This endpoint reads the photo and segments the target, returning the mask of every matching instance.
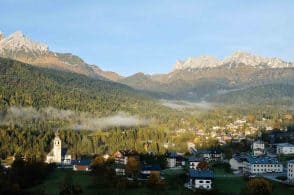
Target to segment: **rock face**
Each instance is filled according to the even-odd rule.
[[[0,41],[5,38],[4,34],[0,31]]]
[[[121,76],[117,74],[112,72],[104,71],[98,67],[94,65],[90,65],[85,62],[77,56],[70,53],[60,53],[54,52],[49,50],[49,47],[45,44],[34,41],[27,37],[22,33],[22,32],[18,31],[13,33],[9,36],[5,38],[4,34],[0,32],[0,57],[8,58],[20,61],[26,63],[41,67],[57,69],[63,70],[85,75],[94,78],[112,80],[117,80],[121,78]]]
[[[177,61],[174,67],[176,68],[174,69],[186,69],[193,68],[191,69],[198,68],[205,68],[210,67],[212,68],[218,66],[220,63],[217,59],[212,56],[201,56],[199,57],[191,57],[189,58],[185,61]]]
[[[2,35],[2,40],[0,37],[0,52],[3,53],[8,53],[12,54],[15,53],[22,52],[34,55],[39,55],[44,54],[49,52],[49,49],[47,45],[33,41],[25,36],[22,32],[18,31],[16,32],[15,32],[6,38]],[[0,36],[1,38],[1,34]]]
[[[213,68],[227,65],[230,67],[233,65],[240,65],[238,64],[246,65],[254,67],[278,68],[294,67],[294,63],[290,62],[286,62],[280,59],[276,58],[267,58],[259,56],[254,55],[246,52],[237,51],[228,57],[223,60],[218,60],[215,58],[211,56],[209,56],[191,57],[184,61],[177,61],[174,67],[174,70],[196,69],[211,68]]]
[[[270,94],[274,97],[278,97],[279,93],[284,94],[287,100],[290,96],[287,91],[292,89],[291,85],[294,85],[294,64],[290,62],[286,62],[277,58],[267,58],[254,55],[244,52],[237,51],[223,60],[219,60],[211,56],[191,57],[183,61],[177,61],[174,66],[174,70],[167,74],[155,75],[151,75],[147,76],[138,74],[122,79],[121,82],[135,88],[148,91],[162,95],[163,98],[170,97],[175,99],[202,100],[210,100],[223,94],[236,92],[237,91],[245,91],[245,89],[251,89],[246,91],[247,94],[254,89],[254,93],[258,95],[258,89],[263,90],[264,94]],[[239,100],[243,100],[243,93],[240,92],[238,96],[234,96]],[[224,96],[218,100],[222,101],[230,96]],[[282,86],[281,90],[277,89]],[[254,96],[253,92],[251,95]],[[258,98],[256,98],[257,103]]]
[[[289,62],[286,62],[278,58],[267,58],[259,56],[254,55],[249,53],[238,51],[237,51],[222,61],[222,64],[243,64],[252,66],[256,67],[261,66],[266,66],[270,68],[280,68],[293,67],[294,64]]]

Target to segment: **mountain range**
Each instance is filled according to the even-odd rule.
[[[126,77],[121,76],[115,72],[105,71],[95,65],[88,64],[77,56],[70,53],[60,53],[51,51],[47,45],[34,41],[27,37],[22,33],[18,31],[6,37],[0,32],[0,57],[12,59],[36,66],[45,68],[56,69],[81,74],[99,80],[108,80],[121,83],[149,94],[157,98],[162,98],[183,99],[196,101],[203,100],[210,101],[233,102],[237,99],[242,103],[242,98],[236,98],[236,96],[240,97],[240,94],[248,94],[249,91],[255,91],[258,96],[258,87],[267,93],[279,93],[279,95],[270,95],[270,97],[277,98],[284,94],[287,100],[292,98],[292,94],[287,92],[294,86],[294,63],[285,61],[278,58],[267,58],[240,51],[235,52],[223,60],[220,60],[212,56],[191,57],[185,60],[178,60],[175,64],[173,70],[169,73],[165,74],[147,75],[143,73],[139,73]],[[276,90],[278,85],[282,90]]]
[[[106,79],[113,80],[117,80],[121,78],[118,74],[108,71],[104,71],[97,66],[87,64],[79,57],[70,53],[61,53],[50,51],[48,45],[34,41],[27,37],[22,33],[22,32],[18,31],[13,33],[9,36],[5,37],[3,33],[0,32],[0,56],[5,58],[9,58],[40,67],[51,68],[68,71],[76,73],[81,74],[94,78]]]

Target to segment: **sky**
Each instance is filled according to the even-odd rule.
[[[79,56],[88,63],[98,65],[101,69],[114,71],[125,76],[140,72],[149,74],[170,72],[177,59],[185,59],[191,56],[211,55],[221,59],[238,50],[254,53],[258,55],[270,57],[278,57],[288,61],[294,61],[294,0],[288,0],[165,0],[82,0],[0,0],[0,30],[6,35],[19,30],[32,39],[49,45],[50,50],[58,52],[69,52]]]

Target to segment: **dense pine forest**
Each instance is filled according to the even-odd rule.
[[[154,100],[127,86],[109,81],[94,79],[84,76],[72,73],[55,70],[34,67],[17,61],[2,58],[0,61],[0,103],[0,121],[0,153],[2,158],[18,153],[26,156],[33,155],[41,159],[50,149],[54,131],[59,130],[66,146],[70,148],[73,154],[83,155],[106,151],[110,148],[103,146],[107,139],[107,145],[114,146],[110,151],[124,147],[134,147],[129,144],[130,139],[136,139],[137,135],[137,129],[122,134],[122,128],[112,130],[114,135],[109,135],[109,132],[95,133],[86,129],[79,131],[74,130],[68,126],[73,120],[69,114],[66,118],[50,116],[50,113],[46,112],[45,116],[39,117],[38,112],[43,109],[52,109],[56,112],[67,112],[74,113],[75,122],[79,122],[80,118],[80,113],[85,113],[94,117],[101,117],[111,115],[118,112],[124,112],[146,118],[150,121],[157,123],[159,122],[167,124],[170,119],[172,124],[177,123],[174,119],[179,118],[178,112],[172,110],[159,104]],[[147,140],[156,137],[161,138],[163,137],[150,130],[144,133]],[[96,147],[96,145],[102,145],[102,148]],[[143,143],[136,143],[143,147]],[[13,109],[18,111],[14,112],[10,113]],[[99,130],[98,126],[95,130]],[[149,125],[145,123],[144,126]]]

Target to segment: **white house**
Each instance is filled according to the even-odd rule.
[[[290,154],[294,154],[294,146],[293,144],[285,143],[279,143],[281,144],[277,144],[277,154],[282,154],[286,155]]]
[[[223,154],[221,149],[217,148],[211,148],[213,149],[205,150],[198,150],[194,152],[194,155],[199,156],[197,157],[203,158],[207,161],[222,161],[223,159]]]
[[[166,153],[167,166],[168,168],[181,167],[185,166],[186,159],[182,156],[179,154],[175,152],[170,152]]]
[[[198,164],[203,161],[205,160],[203,158],[189,157],[188,161],[189,165],[189,168],[192,169],[197,169]]]
[[[62,143],[60,138],[57,132],[53,141],[53,148],[48,154],[46,158],[46,163],[57,163],[62,164],[60,163],[67,164],[71,164],[71,155],[67,153],[67,149],[62,149]]]
[[[259,140],[254,142],[253,141],[252,147],[253,155],[256,156],[260,156],[265,154],[265,149],[264,142],[263,142]]]
[[[293,181],[294,179],[294,160],[290,160],[289,162],[288,160],[287,167],[287,178],[289,181]]]
[[[189,169],[189,182],[186,184],[184,185],[190,189],[205,189],[210,190],[212,187],[212,181],[214,176],[212,171],[210,170],[195,170],[191,169],[190,171]]]
[[[231,158],[229,162],[230,166],[233,171],[240,171],[242,172],[243,170],[243,165],[244,167],[243,162],[240,158],[236,157],[232,157],[234,158]]]
[[[170,152],[166,154],[167,166],[168,168],[172,168],[176,167],[177,161],[176,156],[177,158],[177,154],[174,152]]]
[[[283,171],[283,166],[276,158],[272,158],[268,156],[257,156],[259,157],[253,156],[247,156],[244,162],[243,161],[244,167],[244,172],[246,172],[252,174],[274,173],[279,173]]]
[[[121,150],[116,152],[113,154],[114,160],[115,158],[115,163],[119,164],[123,164],[126,165],[128,161],[129,156],[130,157],[139,158],[139,155],[137,151],[131,150]]]

